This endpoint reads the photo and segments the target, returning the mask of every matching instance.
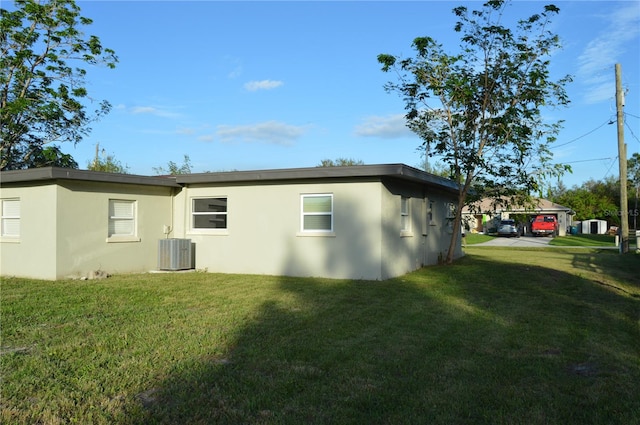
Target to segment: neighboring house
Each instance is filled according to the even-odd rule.
[[[172,177],[149,177],[53,168],[0,172],[0,190],[2,222],[0,241],[0,275],[53,279],[85,276],[97,270],[113,273],[143,272],[158,269],[158,241],[165,238],[189,239],[194,246],[194,267],[214,272],[362,279],[387,279],[439,261],[447,250],[452,233],[452,206],[456,196],[456,186],[452,181],[400,164],[191,174]],[[459,243],[455,257],[463,255]]]
[[[565,236],[572,222],[572,217],[575,213],[572,209],[541,198],[532,198],[532,206],[511,205],[505,206],[495,202],[495,200],[486,198],[474,204],[470,209],[467,205],[463,210],[463,218],[468,225],[471,231],[482,232],[489,232],[491,228],[497,226],[496,222],[502,219],[527,217],[526,221],[520,224],[525,227],[523,230],[528,231],[529,219],[539,214],[552,215],[556,216],[558,220],[558,236]]]

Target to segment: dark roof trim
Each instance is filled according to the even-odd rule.
[[[392,178],[424,184],[450,191],[458,191],[458,185],[451,180],[434,175],[403,164],[385,164],[381,165],[346,166],[336,167],[318,167],[225,172],[188,174],[166,177],[155,177],[112,173],[50,167],[24,170],[6,171],[0,173],[0,184],[57,180],[73,180],[97,182],[179,187],[191,184],[260,183],[300,180],[335,179]]]
[[[93,171],[50,167],[22,170],[4,171],[0,173],[0,184],[44,181],[53,180],[73,180],[112,183],[144,185],[175,187],[181,187],[176,182],[174,177],[154,177],[124,174]]]
[[[453,181],[401,164],[384,164],[378,165],[343,166],[333,167],[318,167],[245,171],[187,174],[175,176],[177,183],[185,185],[194,184],[221,183],[248,183],[271,182],[291,180],[324,179],[346,179],[369,178],[391,177],[439,187],[443,189],[457,191],[459,186]]]

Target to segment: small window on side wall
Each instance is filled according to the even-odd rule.
[[[192,229],[199,229],[204,230],[227,229],[227,197],[217,197],[215,198],[194,198],[192,202]]]
[[[333,232],[333,194],[309,194],[307,195],[301,195],[301,232]]]
[[[109,238],[131,238],[136,236],[136,202],[132,200],[119,200],[111,199],[109,202],[109,212],[108,235]]]
[[[401,235],[407,235],[411,231],[410,208],[410,198],[402,196],[401,199],[400,217],[401,221]]]
[[[7,238],[20,238],[20,219],[21,215],[20,206],[20,200],[16,198],[17,199],[3,199],[1,203],[1,211],[0,236]]]

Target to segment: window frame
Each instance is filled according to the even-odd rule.
[[[16,197],[17,198],[3,198],[0,203],[0,238],[5,241],[18,241],[21,236],[21,199]],[[8,215],[6,211],[10,209],[5,205],[8,203],[13,203],[17,204],[17,215]],[[7,222],[17,222],[17,233],[7,233]]]
[[[226,195],[217,195],[213,196],[197,196],[191,197],[189,216],[189,233],[208,234],[221,234],[225,235],[228,234],[229,228],[229,197]],[[225,200],[225,211],[218,211],[214,212],[204,211],[196,211],[196,201],[200,200]],[[196,227],[195,218],[197,216],[225,216],[225,227]]]
[[[334,219],[335,215],[334,206],[334,193],[305,193],[300,195],[300,228],[298,235],[303,236],[335,236],[335,226]],[[305,212],[305,199],[312,198],[320,198],[323,197],[329,197],[331,204],[331,208],[329,212]],[[305,216],[330,216],[330,229],[305,229]]]
[[[436,226],[437,224],[436,220],[437,216],[436,205],[435,201],[432,199],[428,199],[428,205],[427,212],[428,222],[430,226]]]
[[[413,236],[412,230],[411,215],[411,197],[400,195],[400,236],[402,237]]]
[[[138,236],[138,209],[137,200],[132,199],[110,198],[108,201],[108,211],[107,242],[111,243],[116,242],[138,242],[141,240]],[[123,221],[131,223],[131,233],[116,233],[115,228],[115,223]],[[117,215],[117,211],[115,209],[115,204],[127,204],[131,209],[131,215]]]

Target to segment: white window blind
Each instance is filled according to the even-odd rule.
[[[20,217],[21,213],[20,208],[20,199],[3,199],[1,206],[2,210],[1,225],[1,235],[5,237],[20,237]]]
[[[329,232],[333,231],[333,195],[328,194],[316,195],[302,195],[302,231],[325,231]]]
[[[109,200],[109,237],[118,236],[135,236],[135,201],[127,200]]]

